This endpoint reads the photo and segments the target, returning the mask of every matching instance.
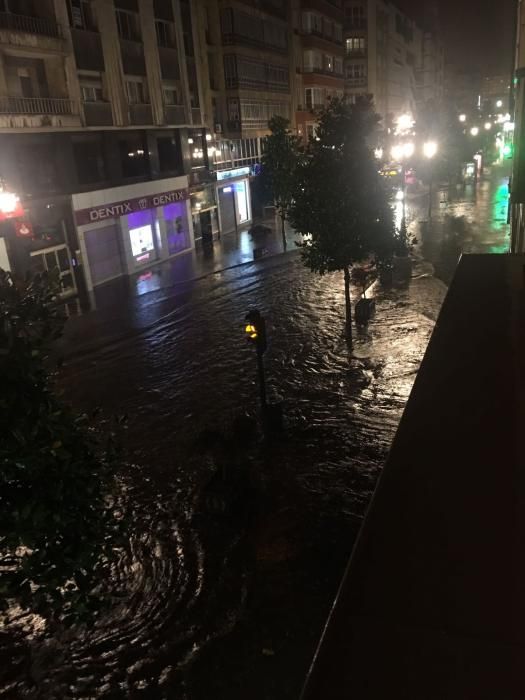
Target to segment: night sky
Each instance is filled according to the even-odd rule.
[[[512,62],[516,0],[435,0],[440,16],[447,52],[447,60],[463,67],[480,71],[484,75],[510,73]],[[402,8],[420,13],[426,0],[397,0],[397,4]],[[434,0],[427,0],[427,8]]]

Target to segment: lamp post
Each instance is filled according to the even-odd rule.
[[[424,142],[423,149],[423,153],[426,158],[430,161],[434,158],[438,150],[438,146],[436,142],[432,141]],[[428,215],[429,221],[431,220],[432,210],[433,179],[434,173],[433,167],[431,165],[430,168],[429,198]]]
[[[406,161],[414,154],[415,146],[413,142],[406,142],[404,143],[393,146],[391,152],[392,158],[396,161],[401,163],[402,169],[402,187],[403,191],[402,212],[402,219],[405,223],[406,215]]]

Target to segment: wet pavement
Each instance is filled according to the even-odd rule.
[[[48,634],[29,616],[14,616],[0,640],[0,659],[15,658],[10,671],[3,662],[0,671],[0,697],[244,699],[297,698],[349,553],[395,432],[446,291],[446,284],[462,247],[504,248],[509,236],[502,220],[501,170],[474,191],[452,193],[447,204],[436,203],[431,227],[422,223],[428,205],[424,195],[409,200],[410,227],[419,238],[417,251],[430,261],[418,260],[410,284],[391,289],[373,288],[378,310],[368,328],[357,332],[352,353],[343,338],[344,301],[342,275],[315,276],[303,268],[297,251],[220,271],[213,260],[182,282],[168,265],[140,281],[98,296],[98,310],[71,320],[61,349],[66,359],[62,380],[66,394],[80,410],[100,405],[106,414],[128,414],[129,426],[124,438],[129,461],[119,474],[133,520],[129,546],[115,566],[110,587],[121,602],[92,630],[74,634]],[[267,316],[269,339],[267,366],[271,395],[283,401],[286,420],[285,435],[266,444],[258,438],[233,458],[246,486],[245,511],[218,516],[204,512],[198,496],[211,482],[215,465],[198,436],[204,428],[228,430],[236,413],[256,408],[255,361],[252,348],[245,346],[242,323],[246,310],[255,305]]]

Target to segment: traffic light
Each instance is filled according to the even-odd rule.
[[[258,310],[251,310],[246,316],[245,320],[246,322],[245,331],[247,340],[256,346],[258,353],[261,354],[265,352],[267,348],[266,331],[266,326],[265,319],[263,318]]]

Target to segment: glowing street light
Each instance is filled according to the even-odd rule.
[[[423,153],[425,157],[431,159],[437,154],[438,148],[437,143],[433,141],[429,141],[424,143],[423,148]]]
[[[404,114],[399,116],[397,120],[397,129],[398,133],[402,133],[408,131],[413,127],[415,123],[411,114]]]
[[[477,136],[479,133],[479,128],[477,127],[472,127],[470,131],[470,134],[473,136]]]
[[[490,122],[486,122],[484,126],[485,130],[490,130],[492,127],[492,123]]]
[[[501,99],[496,101],[496,106],[497,108],[501,108],[503,106],[503,102]]]
[[[466,122],[467,116],[466,118],[466,114],[460,114],[459,117],[459,121],[463,123]]]

